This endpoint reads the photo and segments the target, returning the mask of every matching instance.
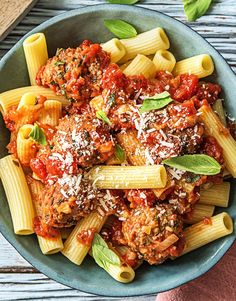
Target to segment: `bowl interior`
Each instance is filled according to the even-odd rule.
[[[80,290],[101,295],[112,296],[130,296],[154,293],[167,290],[182,284],[199,276],[213,266],[223,255],[233,242],[235,238],[235,233],[199,249],[174,261],[169,261],[157,267],[153,267],[143,264],[136,272],[136,277],[133,283],[126,285],[116,282],[93,262],[92,258],[87,258],[79,268],[60,254],[49,256],[42,255],[34,235],[25,237],[14,235],[11,219],[3,187],[0,184],[0,229],[3,234],[10,242],[31,264],[51,278],[64,284]],[[232,90],[232,86],[236,86],[236,80],[235,75],[219,53],[200,36],[185,25],[163,14],[142,8],[118,5],[100,5],[78,9],[56,17],[42,24],[30,33],[42,31],[46,35],[50,57],[54,54],[57,48],[64,47],[76,47],[83,39],[88,39],[94,42],[103,42],[113,37],[103,25],[103,20],[107,18],[119,18],[131,22],[141,32],[151,29],[158,26],[163,27],[169,36],[171,43],[171,50],[178,59],[188,57],[202,53],[208,53],[212,56],[215,63],[215,72],[209,79],[222,85],[223,89],[223,97],[226,101],[226,106],[231,115],[236,117],[236,89]],[[0,61],[0,92],[19,87],[29,85],[29,81],[22,46],[22,40]],[[0,125],[1,130],[0,141],[0,157],[7,155],[5,147],[9,140],[9,134],[5,127],[1,116]],[[236,184],[232,180],[230,202],[230,207],[226,209],[235,220],[236,214]]]

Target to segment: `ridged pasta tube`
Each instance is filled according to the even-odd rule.
[[[20,128],[17,135],[17,155],[20,161],[23,165],[29,165],[31,159],[35,157],[37,150],[36,145],[35,147],[35,142],[29,135],[33,128],[33,125],[29,124],[26,124],[21,127]]]
[[[23,170],[19,161],[12,154],[1,159],[0,160],[0,175],[2,182],[7,198],[10,209],[14,230],[15,234],[22,235],[28,235],[34,233],[33,226],[33,219],[35,214],[31,197],[30,193]]]
[[[227,127],[226,116],[226,114],[225,114],[223,106],[222,101],[221,99],[217,99],[215,103],[214,103],[212,107],[213,107],[213,109],[218,115],[222,123],[225,127]]]
[[[158,50],[155,55],[153,59],[153,62],[156,68],[156,71],[158,71],[162,70],[172,72],[176,63],[176,60],[173,54],[170,52],[166,50]]]
[[[97,212],[93,212],[86,217],[80,221],[78,223],[73,230],[67,239],[64,244],[64,248],[62,252],[62,254],[68,258],[69,260],[78,265],[80,265],[89,251],[90,247],[79,242],[77,238],[78,234],[82,231],[92,229],[90,228],[95,228],[97,233],[99,233],[106,220],[106,217],[104,217],[100,216]]]
[[[230,183],[228,182],[222,182],[224,183],[214,185],[208,189],[200,189],[200,198],[199,203],[204,204],[213,205],[221,207],[228,207],[229,198],[230,194]]]
[[[6,91],[7,92],[0,93],[0,108],[1,112],[6,113],[10,108],[12,106],[18,105],[22,96],[26,93],[31,93],[36,95],[37,96],[42,95],[46,97],[48,99],[52,99],[60,101],[62,105],[66,106],[70,105],[70,101],[68,100],[63,96],[56,95],[51,89],[38,86],[25,86],[27,87],[23,87],[10,90]]]
[[[214,64],[212,58],[207,54],[203,54],[195,56],[194,56],[177,62],[173,71],[174,76],[187,73],[189,74],[193,74],[201,78],[208,76],[212,74],[214,70]]]
[[[185,220],[185,223],[192,224],[194,224],[201,221],[206,217],[210,217],[213,215],[215,207],[214,205],[198,204],[197,203],[194,207],[192,213],[191,211],[191,216],[189,219]]]
[[[40,67],[46,64],[48,58],[47,45],[45,35],[42,33],[35,33],[26,38],[23,43],[23,47],[25,55],[28,71],[31,85],[35,85],[36,83],[36,79],[37,71],[38,73]]]
[[[119,61],[119,63],[123,63],[133,58],[138,54],[148,55],[153,54],[158,50],[163,49],[168,49],[170,46],[169,40],[165,32],[162,28],[159,27],[142,33],[133,38],[125,39],[121,40],[121,41],[125,47],[126,51],[126,55]]]
[[[119,39],[115,38],[112,39],[101,45],[103,50],[109,53],[110,53],[111,57],[111,63],[115,63],[119,61],[126,53],[126,51],[124,46]]]
[[[49,125],[54,127],[57,126],[62,115],[62,103],[57,100],[46,100],[44,103],[44,107],[42,111],[39,116],[39,122]]]
[[[186,242],[185,248],[182,254],[185,254],[209,243],[217,239],[230,234],[233,232],[233,225],[232,218],[225,212],[224,212],[210,218],[210,223],[205,225],[204,221],[200,222],[189,227],[184,230],[184,234]]]
[[[139,54],[132,60],[132,61],[123,71],[124,74],[127,75],[131,76],[132,75],[143,75],[147,78],[151,78],[155,76],[156,70],[156,68],[153,62],[147,57],[143,55]]]
[[[132,189],[161,188],[165,187],[167,180],[167,176],[165,168],[163,165],[154,165],[150,166],[100,166],[92,168],[90,172],[89,171],[89,176],[93,182],[96,187],[100,189]]]
[[[226,127],[224,127],[219,118],[214,112],[209,105],[203,105],[199,110],[201,113],[199,117],[204,124],[206,129],[207,133],[215,138],[220,146],[222,147],[223,151],[223,155],[226,165],[227,170],[231,173],[234,178],[236,177],[236,142]]]

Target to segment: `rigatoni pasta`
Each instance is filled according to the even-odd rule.
[[[29,76],[33,86],[14,89],[0,94],[0,108],[7,127],[11,132],[11,139],[7,147],[11,155],[0,159],[0,176],[7,195],[15,233],[25,235],[35,232],[42,254],[49,255],[60,252],[79,267],[88,253],[92,255],[98,265],[106,270],[111,277],[122,283],[128,283],[135,278],[135,270],[145,261],[152,265],[157,265],[191,251],[219,238],[232,233],[233,225],[231,217],[225,212],[213,216],[215,206],[228,207],[230,184],[223,181],[229,173],[236,177],[236,143],[230,132],[234,133],[234,124],[226,118],[220,98],[220,85],[198,80],[214,72],[214,63],[208,54],[202,54],[176,62],[173,54],[169,52],[170,42],[164,30],[158,27],[132,38],[119,40],[114,38],[103,44],[94,44],[87,40],[75,48],[58,48],[55,55],[48,60],[45,36],[39,32],[25,39],[24,47]]]

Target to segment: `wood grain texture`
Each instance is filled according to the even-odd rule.
[[[84,293],[64,286],[49,279],[45,276],[41,274],[22,258],[8,242],[0,235],[0,300],[76,300],[80,301],[85,300],[123,300],[120,298],[106,298]],[[170,0],[142,0],[137,5],[165,13],[185,23],[186,23],[208,40],[225,58],[234,71],[236,72],[236,0],[215,0],[207,15],[204,16],[195,22],[187,23],[183,10],[182,1]],[[82,7],[89,5],[105,3],[105,0],[39,0],[35,6],[28,14],[0,44],[0,58],[25,34],[39,24],[48,19],[69,10]],[[136,297],[127,299],[130,301],[155,301],[155,295],[150,296]],[[3,0],[0,0],[0,10],[1,6]],[[23,0],[15,2],[22,2]]]
[[[20,0],[22,1],[14,0],[1,0],[0,12],[1,16],[0,21],[0,41],[4,39],[12,30],[23,18],[30,10],[37,1],[38,0]]]

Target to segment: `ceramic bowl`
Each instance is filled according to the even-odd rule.
[[[167,261],[159,266],[151,266],[144,264],[137,270],[135,280],[129,284],[122,284],[115,281],[88,256],[81,266],[76,266],[60,254],[46,256],[41,253],[35,236],[18,236],[14,234],[9,210],[2,185],[0,185],[0,231],[24,258],[40,271],[49,277],[61,283],[86,292],[107,296],[134,296],[155,293],[171,289],[195,278],[201,275],[211,268],[227,251],[235,239],[235,233],[216,241],[174,261]],[[158,12],[134,6],[111,5],[107,4],[85,7],[60,15],[49,20],[37,27],[26,36],[36,32],[45,32],[50,56],[54,54],[58,47],[76,46],[85,39],[89,39],[95,42],[103,42],[113,37],[103,25],[104,18],[119,18],[130,22],[141,32],[151,29],[158,26],[163,27],[169,36],[171,43],[171,50],[175,55],[177,59],[181,59],[202,53],[209,53],[213,58],[215,65],[215,72],[209,79],[218,83],[223,87],[223,96],[228,111],[236,118],[236,88],[236,77],[221,55],[206,41],[198,34],[182,23],[170,17]],[[27,70],[22,47],[24,37],[7,53],[0,63],[0,92],[19,87],[29,85]],[[5,147],[9,140],[9,133],[5,128],[2,118],[0,124],[1,129],[0,142],[0,156],[2,157],[7,154]],[[236,221],[236,191],[235,182],[232,181],[230,204],[229,208],[225,209]]]

